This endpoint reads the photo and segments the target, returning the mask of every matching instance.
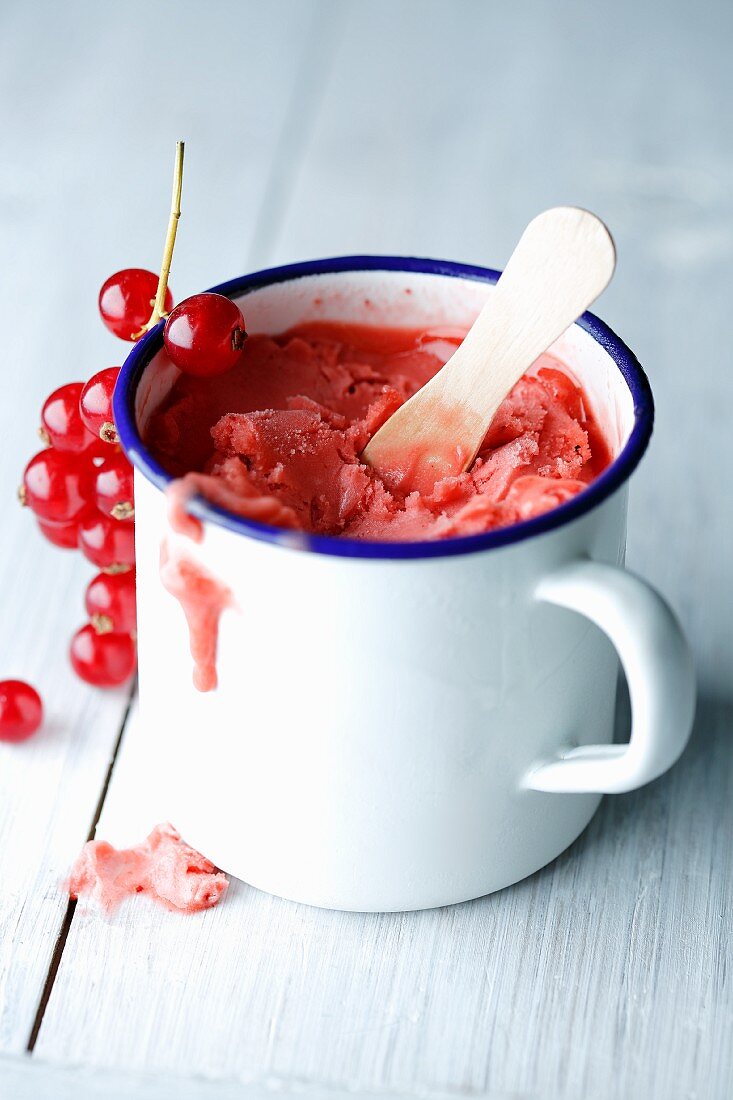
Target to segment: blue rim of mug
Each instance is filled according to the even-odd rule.
[[[605,350],[617,366],[633,397],[634,425],[625,446],[604,472],[575,497],[536,517],[484,533],[430,541],[393,542],[360,540],[307,533],[260,523],[239,516],[196,495],[187,503],[187,510],[202,521],[214,523],[236,533],[284,547],[341,557],[398,560],[432,558],[477,552],[511,545],[556,529],[588,513],[615,492],[631,475],[647,448],[653,427],[654,407],[649,381],[634,354],[604,322],[588,311],[576,322]],[[329,258],[283,265],[225,281],[210,290],[234,299],[264,287],[309,276],[362,271],[383,271],[437,275],[495,284],[501,273],[497,270],[456,262],[412,257],[366,255]],[[114,419],[123,449],[133,464],[150,482],[163,492],[173,479],[148,451],[139,434],[135,414],[135,394],[145,369],[163,345],[163,325],[162,321],[134,346],[121,369],[113,399]]]

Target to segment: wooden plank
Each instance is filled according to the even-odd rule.
[[[361,1090],[506,1092],[542,1096],[633,1095],[683,1097],[695,1087],[701,1096],[723,1097],[730,1074],[729,940],[725,914],[733,902],[730,870],[733,829],[732,768],[727,746],[732,710],[709,703],[701,714],[701,734],[681,765],[668,777],[635,794],[607,800],[586,835],[553,865],[517,887],[466,906],[407,915],[364,915],[324,912],[283,902],[236,882],[222,907],[197,917],[166,915],[149,905],[131,903],[110,921],[78,909],[37,1046],[45,1059],[128,1069],[246,1077],[263,1073]],[[138,816],[137,836],[146,831],[153,806],[144,797],[134,815],[129,806],[133,781],[143,773],[145,731],[132,725],[100,827],[102,835],[126,837]]]
[[[259,211],[267,206],[266,179],[293,96],[298,65],[320,9],[312,5],[219,3],[214,18],[206,4],[178,4],[174,10],[135,1],[113,9],[78,0],[62,9],[46,4],[41,16],[22,3],[4,4],[0,16],[0,130],[4,162],[0,171],[0,217],[5,259],[0,276],[4,365],[0,377],[0,497],[6,504],[2,522],[0,676],[28,677],[43,692],[50,716],[42,734],[24,746],[0,746],[0,1050],[21,1051],[27,1043],[67,903],[61,883],[91,826],[129,692],[98,693],[77,682],[70,672],[66,651],[70,634],[83,621],[82,588],[94,570],[79,557],[52,549],[36,534],[31,517],[12,506],[25,459],[41,447],[35,435],[41,401],[53,387],[119,361],[126,347],[105,331],[96,313],[96,294],[103,279],[122,265],[158,266],[165,232],[175,138],[189,138],[183,217],[172,282],[179,297],[243,269]],[[210,94],[213,70],[217,73],[215,101]]]
[[[274,1097],[287,1098],[296,1097],[300,1100],[350,1100],[351,1093],[343,1089],[333,1089],[270,1076],[256,1081],[246,1081],[236,1078],[143,1074],[94,1070],[78,1066],[57,1066],[26,1057],[0,1058],[0,1081],[12,1100],[77,1100],[81,1095],[86,1100],[128,1100],[132,1095],[138,1100],[168,1100],[173,1095],[179,1100],[270,1100]],[[404,1094],[396,1092],[361,1093],[361,1100],[402,1100]],[[484,1100],[532,1100],[527,1096],[493,1093]],[[426,1094],[423,1100],[451,1100],[451,1094]]]
[[[44,1059],[144,1072],[260,1077],[267,1074],[353,1091],[437,1092],[576,1098],[729,1096],[732,1076],[730,972],[733,959],[725,915],[733,901],[729,635],[732,607],[723,548],[730,543],[726,464],[706,461],[711,433],[722,438],[732,388],[715,329],[696,320],[722,312],[733,288],[723,248],[733,212],[730,157],[720,149],[721,125],[733,99],[725,39],[732,15],[720,0],[693,14],[678,4],[657,12],[625,0],[609,15],[591,4],[350,4],[322,106],[312,102],[316,127],[302,137],[303,162],[282,196],[284,215],[257,244],[259,262],[346,251],[418,252],[501,264],[527,219],[544,206],[570,201],[596,208],[616,233],[621,259],[616,284],[599,310],[619,328],[651,370],[660,409],[660,429],[632,491],[630,559],[674,600],[691,635],[702,672],[703,693],[693,746],[672,773],[640,792],[606,800],[586,835],[552,866],[506,892],[463,906],[424,913],[380,916],[321,912],[279,901],[236,883],[220,909],[189,919],[132,904],[110,921],[77,911],[36,1049]],[[129,729],[99,830],[118,841],[139,838],[153,821],[154,794],[137,799],[145,745],[141,726]],[[695,361],[699,400],[690,400],[689,363]]]

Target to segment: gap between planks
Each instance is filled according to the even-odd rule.
[[[69,898],[66,911],[58,934],[26,1047],[27,1053],[33,1053],[40,1031],[45,1013],[72,925],[77,904],[76,899]],[[87,836],[87,842],[94,839],[96,828],[100,818],[110,784],[115,765],[122,743],[136,693],[137,683],[136,678],[131,687],[105,777],[95,809]]]

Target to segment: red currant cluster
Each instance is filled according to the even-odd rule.
[[[127,682],[135,669],[135,570],[133,469],[120,448],[112,412],[112,398],[119,368],[111,367],[98,372],[85,384],[74,381],[55,390],[42,406],[40,435],[46,446],[26,466],[19,495],[22,503],[33,511],[42,534],[57,547],[80,550],[100,571],[87,586],[84,603],[90,620],[71,639],[70,658],[74,670],[85,681],[98,687],[111,687]],[[110,277],[99,292],[99,311],[106,326],[122,339],[132,340],[148,319],[158,280],[153,273],[139,269],[127,269]],[[173,307],[169,291],[166,297],[166,309]]]
[[[112,366],[94,375],[87,383],[73,382],[56,389],[42,405],[40,434],[46,447],[27,464],[19,494],[21,502],[33,511],[42,534],[54,545],[67,549],[78,549],[101,570],[87,586],[84,603],[90,620],[70,640],[71,665],[82,680],[99,687],[119,686],[132,676],[136,662],[136,622],[133,469],[120,448],[112,411],[112,397],[120,368]],[[169,358],[182,372],[203,377],[223,373],[237,364],[247,335],[243,315],[234,302],[220,295],[207,293],[191,296],[174,309],[172,296],[166,286],[163,314],[156,300],[158,277],[144,269],[126,269],[107,279],[99,293],[99,310],[105,326],[122,339],[134,342],[165,314],[164,342]],[[0,740],[20,741],[33,734],[42,721],[42,702],[35,689],[21,681],[0,681]]]

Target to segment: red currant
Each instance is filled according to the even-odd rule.
[[[125,573],[113,575],[101,573],[94,577],[88,584],[85,595],[85,606],[93,625],[98,633],[117,632],[131,635],[136,629],[136,603],[135,572],[131,570]]]
[[[42,408],[41,418],[42,422],[41,435],[47,445],[51,445],[61,451],[81,452],[95,443],[95,438],[89,431],[81,418],[79,402],[83,386],[82,382],[72,382],[53,391],[46,400]]]
[[[108,329],[117,336],[131,342],[150,319],[158,285],[158,276],[144,269],[132,268],[120,271],[109,277],[103,285],[99,294],[99,309],[102,320]],[[171,293],[167,288],[164,309],[165,313],[169,313],[174,303]]]
[[[29,506],[40,519],[56,523],[68,523],[79,519],[93,498],[94,487],[92,474],[93,468],[84,456],[48,448],[33,457],[26,467],[23,477],[23,483],[19,492],[21,501]]]
[[[86,557],[101,569],[113,572],[125,572],[135,562],[134,537],[134,524],[121,523],[98,511],[80,521],[78,539],[79,546]]]
[[[125,456],[121,452],[104,459],[96,470],[95,482],[97,507],[105,514],[117,520],[133,520],[134,513],[133,468]]]
[[[98,633],[90,623],[76,632],[71,641],[70,648],[70,657],[73,668],[79,677],[87,683],[100,687],[114,687],[122,684],[132,676],[136,662],[136,654],[134,640],[127,634],[114,632]]]
[[[38,519],[38,525],[45,538],[53,544],[61,548],[76,549],[78,546],[78,521],[63,523],[51,522]]]
[[[165,323],[164,334],[165,348],[170,359],[183,373],[201,377],[213,376],[226,372],[236,365],[240,358],[246,334],[244,317],[236,304],[220,294],[201,293],[186,299],[173,309]]]
[[[31,736],[40,727],[43,717],[43,705],[38,692],[28,684],[19,680],[0,681],[0,740],[8,742],[20,742]]]
[[[98,372],[84,385],[80,397],[80,413],[85,425],[93,435],[107,443],[118,443],[118,437],[114,424],[112,409],[112,398],[120,367],[111,367]]]

